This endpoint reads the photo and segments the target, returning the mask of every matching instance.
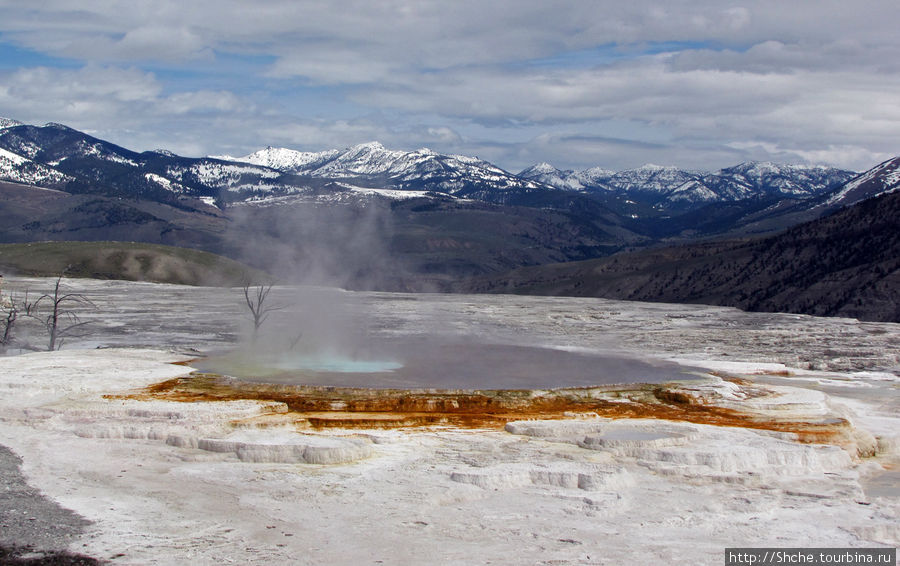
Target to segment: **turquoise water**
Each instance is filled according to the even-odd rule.
[[[316,372],[343,373],[372,373],[391,372],[403,367],[402,363],[386,360],[353,359],[337,357],[319,357],[310,356],[282,355],[268,362],[272,368],[285,371],[298,370],[304,370]]]

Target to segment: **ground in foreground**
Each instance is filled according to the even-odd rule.
[[[71,282],[95,298],[94,332],[59,352],[0,358],[0,441],[23,459],[21,470],[31,486],[91,523],[64,540],[66,549],[122,564],[173,564],[266,563],[617,564],[643,562],[721,564],[726,546],[895,546],[900,542],[897,464],[899,326],[788,315],[749,314],[729,309],[576,299],[335,293],[340,302],[363,314],[370,332],[399,339],[438,327],[448,334],[476,334],[497,343],[526,343],[578,351],[609,350],[705,368],[705,374],[664,386],[673,396],[654,396],[662,408],[685,402],[742,415],[744,427],[674,416],[598,414],[593,411],[479,423],[475,428],[454,423],[407,426],[319,426],[284,400],[235,395],[222,400],[181,400],[149,395],[147,387],[188,376],[191,367],[171,364],[227,345],[240,335],[239,289],[231,292],[116,282]],[[593,398],[632,407],[648,400],[640,386],[626,385],[592,392]],[[828,434],[818,438],[762,425],[769,422],[821,425]],[[38,287],[40,280],[16,280],[13,285]],[[302,295],[308,291],[281,289],[283,296]],[[316,308],[300,301],[308,317]]]

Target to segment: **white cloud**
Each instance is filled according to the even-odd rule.
[[[153,75],[134,68],[122,69],[90,65],[78,70],[64,70],[42,67],[21,69],[7,74],[2,78],[6,86],[0,93],[0,105],[6,112],[23,117],[26,121],[38,116],[50,114],[82,123],[90,120],[101,119],[110,112],[115,113],[117,109],[128,106],[138,110],[143,103],[159,97],[162,87]]]
[[[281,56],[266,72],[267,76],[279,78],[301,77],[316,85],[357,84],[374,83],[390,79],[398,70],[389,62],[377,59],[373,60],[357,53],[338,46],[316,45]]]
[[[811,163],[827,163],[851,170],[859,170],[869,167],[896,155],[892,153],[880,152],[873,152],[865,148],[857,146],[842,146],[832,145],[815,149],[809,149],[782,147],[774,143],[769,143],[749,141],[750,142],[730,142],[727,146],[737,150],[748,159],[767,160],[771,161]],[[860,167],[861,163],[866,165]]]
[[[880,106],[879,118],[886,130],[896,129],[897,111],[889,102],[900,87],[900,77],[882,77],[865,74],[806,72],[782,73],[761,73],[699,69],[687,71],[672,69],[662,57],[637,62],[588,70],[518,71],[501,71],[494,69],[471,69],[422,77],[407,84],[372,88],[354,95],[358,100],[398,109],[406,109],[492,121],[510,119],[537,122],[571,122],[617,118],[664,123],[682,128],[689,134],[694,128],[709,129],[709,119],[716,119],[718,129],[733,124],[743,129],[762,116],[773,115],[788,128],[792,122],[820,122],[816,135],[829,126],[829,115],[843,132],[850,126],[838,120],[844,114],[857,117],[872,116],[872,103]]]
[[[202,57],[207,58],[211,57],[212,51],[206,44],[201,37],[189,28],[164,25],[152,25],[139,27],[129,30],[113,48],[121,57],[142,59],[151,54],[153,59],[168,60],[172,59]]]
[[[72,55],[73,46],[79,46],[77,54],[103,61],[104,51],[89,49],[86,40],[105,41],[104,50],[108,61],[118,61],[125,57],[164,60],[179,56],[189,58],[206,50],[262,51],[289,59],[309,49],[323,56],[322,46],[344,46],[341,61],[367,60],[408,69],[435,69],[526,60],[607,44],[640,45],[649,42],[712,42],[735,46],[755,45],[770,40],[801,43],[813,49],[838,37],[873,44],[898,45],[890,18],[899,11],[894,0],[866,0],[852,3],[832,0],[760,1],[749,4],[720,0],[656,2],[637,0],[626,3],[614,1],[548,3],[542,0],[461,0],[454,2],[419,0],[374,2],[359,0],[342,2],[277,0],[261,3],[242,0],[197,0],[187,3],[174,0],[80,1],[75,9],[68,0],[27,3],[11,0],[0,2],[4,14],[3,31],[29,47],[59,55]]]
[[[157,113],[164,115],[182,115],[190,113],[212,114],[225,113],[235,113],[247,110],[245,104],[233,93],[222,91],[195,91],[174,94],[157,101]]]
[[[900,13],[897,0],[760,0],[750,3],[729,0],[617,1],[463,0],[311,1],[278,0],[256,3],[240,0],[137,0],[127,3],[105,0],[24,2],[0,0],[0,37],[24,47],[84,64],[82,69],[23,68],[7,74],[0,86],[0,113],[28,121],[42,117],[115,134],[138,145],[171,138],[182,147],[211,153],[252,144],[292,144],[310,150],[375,140],[407,149],[425,143],[440,151],[489,154],[516,164],[542,150],[558,155],[562,165],[631,165],[634,159],[665,162],[731,159],[749,155],[759,158],[826,159],[860,168],[876,156],[897,152],[895,133],[900,125],[900,36],[895,29]],[[614,122],[637,125],[631,132],[590,130]],[[243,76],[228,68],[229,58],[252,60]]]

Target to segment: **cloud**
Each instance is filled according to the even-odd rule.
[[[721,50],[699,49],[680,52],[671,61],[673,69],[685,71],[698,69],[763,73],[783,73],[797,71],[835,72],[851,70],[859,72],[864,70],[872,73],[897,72],[900,68],[896,60],[897,45],[880,44],[868,45],[861,40],[840,38],[812,45],[801,43],[786,43],[773,39],[767,40],[740,51],[727,49]]]
[[[442,2],[434,0],[347,1],[337,5],[327,0],[251,2],[240,0],[137,0],[127,3],[105,0],[23,2],[0,0],[2,41],[71,62],[76,68],[37,67],[6,71],[0,87],[0,112],[24,120],[54,120],[109,133],[135,145],[173,140],[178,147],[208,153],[277,143],[311,150],[375,140],[404,149],[427,144],[440,151],[497,156],[509,168],[543,150],[558,156],[562,166],[631,165],[635,158],[667,163],[725,160],[745,156],[802,159],[825,158],[861,169],[869,159],[897,151],[900,34],[894,28],[900,16],[897,0],[808,0],[784,1],[676,0],[662,4],[645,0],[548,3],[542,0],[515,0]],[[632,129],[605,131],[613,122]]]
[[[239,122],[253,106],[229,92],[203,91],[183,92],[165,96],[163,86],[154,75],[135,68],[106,67],[90,65],[80,69],[29,68],[0,74],[0,107],[6,115],[15,116],[28,123],[60,122],[137,150],[173,146],[179,149],[200,148],[196,140],[179,146],[178,137],[185,141],[183,129],[193,132],[198,139],[208,132],[210,116],[231,116]],[[236,135],[239,129],[235,128],[229,135]]]
[[[262,126],[257,135],[260,140],[269,140],[268,143],[313,151],[329,148],[343,148],[367,141],[379,141],[389,147],[408,150],[418,149],[424,147],[440,147],[442,151],[450,153],[465,149],[472,149],[458,131],[446,126],[438,126],[421,123],[405,124],[400,128],[391,117],[374,115],[369,117],[350,120],[309,120],[285,118],[285,122],[273,127]]]
[[[726,145],[736,150],[749,159],[789,162],[828,163],[851,170],[863,169],[855,166],[859,163],[867,163],[866,168],[879,162],[894,157],[895,153],[881,152],[873,152],[859,147],[830,145],[815,149],[809,149],[785,147],[773,143],[753,142],[733,142]]]
[[[171,60],[172,59],[201,57],[208,58],[212,56],[212,49],[207,46],[203,39],[191,29],[183,27],[156,25],[150,25],[129,30],[112,48],[119,56],[128,59],[135,58],[139,59],[146,58],[151,54],[153,59]]]
[[[152,74],[133,68],[122,69],[90,65],[78,70],[64,70],[42,67],[22,69],[5,74],[2,81],[5,85],[0,92],[0,105],[27,119],[34,115],[50,111],[65,117],[77,119],[93,119],[105,113],[104,106],[110,105],[114,108],[133,104],[138,106],[159,96],[162,87]],[[72,109],[73,106],[96,107],[96,113]]]
[[[518,142],[472,144],[481,158],[498,163],[504,163],[506,169],[514,173],[536,163],[546,161],[561,169],[582,169],[596,166],[616,170],[634,168],[647,163],[676,166],[689,169],[706,170],[734,164],[747,160],[749,153],[740,149],[727,147],[709,147],[698,145],[659,143],[653,143],[588,133],[570,132],[557,132],[543,134]]]
[[[163,86],[154,75],[135,68],[102,67],[90,65],[76,70],[45,68],[41,67],[17,70],[3,75],[4,86],[0,88],[0,106],[12,115],[21,116],[24,121],[40,121],[41,117],[52,116],[52,120],[82,126],[106,122],[114,122],[124,125],[144,124],[147,120],[191,114],[228,113],[241,111],[246,107],[237,96],[230,92],[202,91],[182,92],[164,96]]]
[[[282,56],[266,71],[266,76],[278,78],[302,77],[312,84],[321,85],[334,85],[338,84],[349,85],[372,83],[387,80],[397,72],[396,66],[387,61],[365,57],[338,46],[317,45]]]
[[[772,39],[788,43],[800,38],[811,49],[837,37],[898,45],[887,15],[898,12],[894,0],[870,0],[859,5],[831,0],[761,1],[750,4],[714,0],[669,2],[665,5],[641,0],[625,3],[613,1],[547,3],[541,0],[458,1],[451,3],[429,0],[377,2],[350,0],[339,5],[324,0],[299,3],[289,0],[252,3],[240,0],[198,0],[188,3],[172,0],[139,0],[123,3],[100,0],[79,2],[76,10],[65,0],[30,3],[7,0],[0,3],[5,16],[0,28],[7,36],[27,47],[56,55],[88,57],[97,62],[117,62],[127,58],[167,61],[179,57],[189,59],[205,52],[270,53],[284,59],[277,70],[302,75],[307,67],[295,65],[304,54],[325,57],[329,48],[339,47],[332,60],[352,66],[353,60],[417,71],[522,61],[609,44],[628,46],[666,42],[712,42],[727,46],[756,45]],[[90,49],[91,40],[103,48]]]
[[[643,61],[588,70],[524,71],[499,72],[491,69],[477,69],[422,77],[405,85],[388,85],[353,94],[354,99],[389,108],[411,110],[491,122],[506,120],[541,123],[571,123],[619,118],[663,125],[684,137],[709,136],[718,138],[750,133],[770,137],[843,138],[854,136],[886,136],[900,127],[900,111],[892,101],[900,90],[900,77],[886,77],[854,72],[830,73],[811,71],[787,73],[762,73],[697,69],[686,71],[672,68],[665,57],[655,57]]]
[[[244,103],[234,93],[218,91],[195,91],[174,94],[157,101],[157,113],[165,115],[183,115],[191,113],[215,114],[226,113],[236,113],[246,110]]]

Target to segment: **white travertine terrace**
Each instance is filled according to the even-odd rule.
[[[722,564],[725,546],[817,547],[900,545],[900,501],[887,467],[900,459],[897,362],[883,346],[900,337],[899,325],[746,313],[722,308],[543,298],[358,295],[373,321],[388,334],[414,333],[440,319],[448,327],[567,348],[596,349],[614,344],[659,359],[682,359],[742,378],[740,382],[711,379],[678,385],[685,395],[766,418],[849,419],[854,431],[853,447],[871,441],[870,456],[834,445],[800,443],[792,433],[652,419],[602,419],[579,415],[567,420],[518,420],[499,430],[440,427],[404,429],[299,429],[284,425],[257,426],[260,415],[285,416],[288,407],[273,401],[174,402],[117,397],[189,373],[187,348],[210,349],[227,341],[228,292],[136,284],[85,282],[80,289],[111,299],[132,293],[133,301],[97,314],[98,332],[57,352],[39,352],[0,358],[0,441],[22,457],[24,475],[43,494],[94,522],[70,549],[121,564],[365,564],[379,562],[395,564],[624,564],[629,563]],[[180,317],[151,318],[156,304],[179,306]],[[168,344],[159,320],[176,328]],[[148,340],[157,340],[156,349],[134,347]],[[16,287],[34,281],[10,278]]]

